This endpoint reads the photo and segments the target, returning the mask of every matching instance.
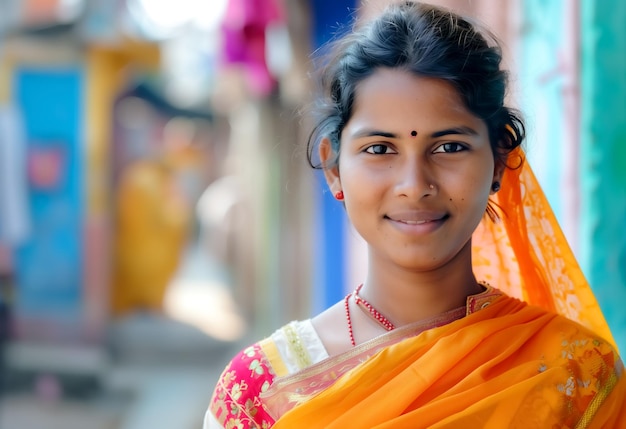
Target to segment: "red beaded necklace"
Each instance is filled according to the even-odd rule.
[[[348,294],[345,298],[345,308],[349,334],[352,346],[356,345],[354,337],[352,324],[349,305],[349,300],[352,295],[354,295],[355,301],[358,305],[367,310],[376,321],[388,331],[395,329],[395,325],[384,316],[367,301],[358,295],[358,294],[364,284],[362,284],[357,287],[353,293]]]

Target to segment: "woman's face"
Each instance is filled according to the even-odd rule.
[[[485,123],[468,111],[455,88],[443,80],[416,76],[400,69],[380,69],[357,86],[353,113],[341,136],[341,150],[337,168],[326,169],[326,177],[333,193],[343,190],[347,213],[355,228],[369,245],[370,259],[383,260],[414,271],[431,271],[444,266],[459,255],[471,253],[470,238],[485,212],[492,183],[500,178],[502,168],[496,168]],[[322,160],[330,161],[332,155],[328,144],[323,144],[321,150]]]

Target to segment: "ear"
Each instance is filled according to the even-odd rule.
[[[319,147],[319,154],[323,169],[326,181],[333,195],[342,190],[341,185],[338,164],[338,155],[332,147],[332,143],[328,137],[324,137],[321,141]]]
[[[496,182],[502,183],[502,179],[506,167],[504,162],[496,158],[494,165],[494,172],[492,180],[492,184]],[[494,194],[495,192],[490,190],[490,194]]]

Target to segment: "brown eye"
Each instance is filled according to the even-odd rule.
[[[468,149],[463,145],[459,143],[453,142],[451,143],[445,143],[437,147],[433,152],[436,153],[450,153],[459,152]]]
[[[372,154],[380,155],[385,154],[394,153],[389,146],[382,144],[377,144],[370,146],[365,149],[365,152]]]

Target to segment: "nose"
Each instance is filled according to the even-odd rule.
[[[402,165],[398,166],[397,178],[395,187],[395,191],[398,196],[418,199],[436,194],[437,190],[437,186],[434,180],[429,167],[426,162],[417,158],[408,159]]]

